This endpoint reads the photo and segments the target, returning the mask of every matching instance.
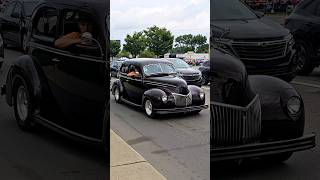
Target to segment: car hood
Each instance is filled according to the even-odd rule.
[[[212,24],[221,28],[230,30],[230,33],[225,37],[227,38],[236,40],[239,39],[264,39],[281,38],[286,36],[289,35],[289,30],[286,29],[279,24],[276,23],[270,19],[266,17],[263,17],[263,18],[251,20],[240,20],[218,21],[211,21]]]
[[[182,73],[180,74],[192,75],[196,75],[200,73],[200,71],[196,69],[190,68],[177,68],[177,72]]]
[[[173,87],[180,86],[187,86],[187,85],[186,81],[179,77],[173,76],[162,76],[160,77],[149,77],[146,79],[144,80],[148,80],[147,81],[159,84],[159,86],[164,85],[169,85]]]

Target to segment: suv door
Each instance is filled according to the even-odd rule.
[[[69,130],[91,138],[100,139],[102,136],[103,121],[103,116],[107,91],[106,86],[106,79],[108,75],[106,69],[106,62],[103,58],[100,45],[98,41],[94,42],[90,41],[91,45],[74,44],[67,48],[63,49],[56,48],[55,58],[56,62],[54,72],[54,81],[55,85],[52,91],[59,107],[62,112],[63,120],[62,125]],[[93,39],[101,39],[97,36],[99,28],[97,28],[97,24],[91,15],[81,12],[81,10],[63,10],[61,13],[62,15],[60,24],[62,25],[60,28],[59,39],[64,36],[77,30],[79,24],[78,17],[83,16],[89,17],[87,26],[93,26],[87,30],[91,31]],[[85,44],[89,42],[86,41],[80,41]]]

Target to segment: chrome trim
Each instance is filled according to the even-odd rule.
[[[188,106],[192,105],[192,95],[191,91],[186,95],[175,93],[171,93],[173,96],[175,101],[175,105],[179,107],[180,105],[180,107],[183,106]],[[179,100],[178,98],[184,98],[185,102],[181,102],[181,99]]]

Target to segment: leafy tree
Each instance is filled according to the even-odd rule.
[[[177,47],[191,47],[191,42],[192,44],[193,35],[191,34],[186,35],[178,36],[175,41],[177,43]]]
[[[121,47],[120,42],[115,40],[111,40],[110,45],[111,49],[110,50],[110,54],[112,58],[117,56],[121,50]]]
[[[199,53],[209,53],[209,44],[207,43],[205,44],[204,44],[198,47],[196,52]]]
[[[200,51],[202,51],[206,48],[202,46],[206,45],[207,39],[205,36],[199,34],[194,36],[191,34],[186,34],[188,35],[183,35],[179,36],[175,39],[176,45],[175,44],[175,49],[172,50],[175,51],[179,53],[186,53],[189,51],[191,51],[198,52],[197,48],[201,47]]]
[[[141,58],[154,58],[156,55],[152,52],[148,50],[146,50],[142,52],[139,56]]]
[[[171,50],[173,46],[174,38],[174,37],[170,31],[165,28],[160,28],[156,26],[153,26],[144,31],[146,37],[148,50],[152,52],[157,56],[163,55]]]
[[[195,52],[196,50],[197,52],[197,48],[198,48],[204,45],[204,43],[205,45],[207,41],[207,37],[200,34],[199,34],[197,35],[196,35],[192,38],[191,45]]]
[[[124,50],[123,50],[118,54],[118,58],[123,57],[131,58],[130,57],[130,53]]]
[[[123,49],[131,54],[134,58],[138,56],[141,52],[145,50],[146,46],[146,39],[143,33],[144,32],[136,32],[131,36],[132,35],[127,35],[125,39],[126,44],[123,45]]]

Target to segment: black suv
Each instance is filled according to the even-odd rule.
[[[301,75],[307,75],[311,73],[315,67],[320,65],[320,5],[320,0],[304,0],[299,4],[291,15],[286,19],[285,23],[285,27],[289,29],[295,38],[298,57],[298,69]]]
[[[41,124],[54,130],[64,135],[95,144],[104,144],[106,151],[109,146],[109,91],[110,87],[109,64],[109,1],[75,0],[64,1],[62,0],[44,0],[34,10],[29,31],[31,32],[30,39],[28,43],[28,55],[22,56],[15,60],[10,68],[7,76],[6,85],[1,88],[4,94],[4,89],[6,94],[6,100],[9,106],[13,107],[18,126],[24,130],[31,130],[35,124]],[[73,35],[75,41],[65,40],[65,36]],[[61,42],[69,45],[62,47]]]
[[[211,24],[223,29],[228,30],[223,36],[218,32],[213,32],[213,38],[220,38],[216,42],[218,46],[228,51],[241,60],[245,65],[249,74],[259,74],[276,76],[288,81],[294,78],[296,74],[296,69],[295,50],[293,49],[294,41],[292,36],[289,31],[280,25],[272,21],[268,18],[264,17],[263,13],[253,11],[247,6],[239,0],[211,0]]]
[[[37,0],[15,0],[10,2],[0,17],[0,28],[2,36],[3,36],[5,45],[9,44],[15,46],[21,47],[24,51],[26,50],[27,34],[28,36],[27,27],[29,22],[34,8],[39,1]]]

